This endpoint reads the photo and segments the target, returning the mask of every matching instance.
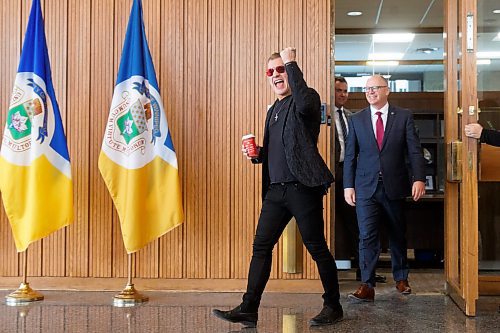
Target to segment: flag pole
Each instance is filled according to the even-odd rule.
[[[44,296],[40,293],[32,289],[27,281],[27,248],[23,253],[24,262],[23,275],[23,280],[18,289],[5,297],[6,299],[6,304],[12,306],[24,305],[31,302],[42,300],[44,299]]]
[[[118,294],[114,296],[113,301],[113,305],[117,307],[129,307],[137,305],[148,301],[149,299],[148,297],[141,294],[136,290],[132,281],[132,255],[130,252],[128,255],[128,279],[126,287]]]

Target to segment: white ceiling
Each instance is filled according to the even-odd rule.
[[[405,28],[428,27],[443,27],[443,0],[335,0],[336,28],[353,28],[357,29],[362,28]],[[349,11],[362,11],[363,15],[355,17],[346,16]]]
[[[442,0],[335,0],[335,19],[336,26],[335,49],[335,59],[340,62],[347,61],[368,61],[368,54],[374,52],[397,52],[404,53],[402,60],[434,60],[441,61],[443,57],[443,34],[438,32],[444,26],[443,19],[444,9]],[[500,38],[495,38],[500,31],[500,14],[493,13],[493,9],[500,9],[500,0],[478,0],[478,30],[477,51],[495,51],[500,52]],[[432,29],[435,33],[417,33],[413,41],[408,43],[373,43],[371,34],[375,31],[392,32],[418,31],[417,29]],[[376,67],[375,72],[399,73],[403,72],[410,73],[429,71],[443,71],[442,65],[428,64],[420,65],[400,65],[396,67],[382,68]],[[372,73],[373,67],[364,65],[344,63],[342,66],[336,65],[336,72],[345,73],[356,73],[363,72]],[[479,66],[479,70],[500,70],[500,58],[491,60],[491,64]],[[420,48],[436,48],[437,50],[429,54],[416,51]],[[346,15],[350,11],[361,11],[363,15],[353,17]]]

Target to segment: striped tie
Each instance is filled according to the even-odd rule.
[[[344,119],[343,114],[343,110],[342,108],[338,108],[337,110],[339,117],[340,124],[342,131],[342,132],[344,139],[346,138],[348,133],[347,126]]]

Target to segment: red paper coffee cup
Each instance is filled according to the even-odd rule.
[[[242,142],[243,146],[247,151],[247,155],[252,158],[254,158],[258,157],[258,149],[255,141],[255,137],[253,134],[249,134],[242,137]]]

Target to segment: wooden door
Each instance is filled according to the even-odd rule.
[[[445,95],[445,139],[447,146],[447,160],[448,180],[445,186],[445,270],[447,291],[452,298],[462,309],[466,315],[474,316],[476,312],[476,302],[478,298],[478,180],[477,157],[478,148],[476,139],[467,138],[463,135],[465,125],[477,121],[477,72],[476,57],[477,33],[476,29],[477,7],[476,0],[445,0],[445,78],[446,82]]]

